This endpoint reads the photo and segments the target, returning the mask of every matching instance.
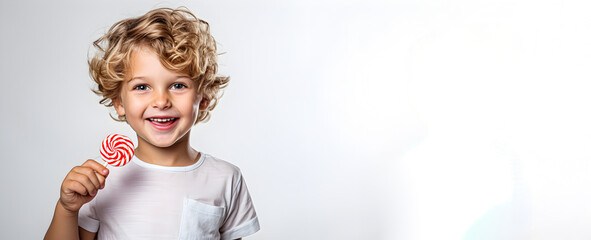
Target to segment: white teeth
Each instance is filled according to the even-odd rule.
[[[161,118],[150,118],[150,121],[159,122],[166,122],[174,120],[174,118],[169,118],[165,119]]]

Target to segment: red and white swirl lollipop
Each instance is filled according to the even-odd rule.
[[[100,152],[103,160],[107,163],[111,165],[119,167],[124,165],[128,163],[134,154],[134,146],[131,140],[127,136],[116,134],[111,134],[104,139],[101,145]]]

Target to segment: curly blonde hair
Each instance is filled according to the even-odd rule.
[[[200,110],[195,124],[209,119],[210,111],[214,109],[220,96],[219,91],[228,85],[229,77],[225,76],[218,76],[217,51],[216,43],[209,30],[209,24],[198,18],[185,8],[172,9],[168,8],[159,8],[150,11],[140,17],[124,19],[114,24],[105,35],[94,41],[93,45],[98,52],[88,61],[90,76],[98,85],[98,89],[92,90],[98,95],[104,97],[98,102],[108,107],[113,106],[113,102],[119,98],[122,84],[126,78],[132,52],[140,47],[148,47],[158,55],[163,66],[171,71],[187,73],[192,80],[196,82],[198,92],[203,94],[203,99],[210,102],[206,110]],[[126,121],[125,116],[119,116],[114,120],[121,121]]]

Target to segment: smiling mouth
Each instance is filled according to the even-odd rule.
[[[178,120],[178,118],[148,118],[148,120],[152,123],[156,124],[157,125],[168,125],[172,124]]]

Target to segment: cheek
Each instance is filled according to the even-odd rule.
[[[146,105],[139,103],[133,103],[129,105],[131,105],[132,109],[131,111],[134,111],[134,115],[135,114],[139,116],[142,116],[147,107],[146,106]]]
[[[143,109],[141,101],[136,100],[132,99],[127,99],[127,100],[125,103],[125,110],[126,108],[127,115],[140,116],[142,115]]]

